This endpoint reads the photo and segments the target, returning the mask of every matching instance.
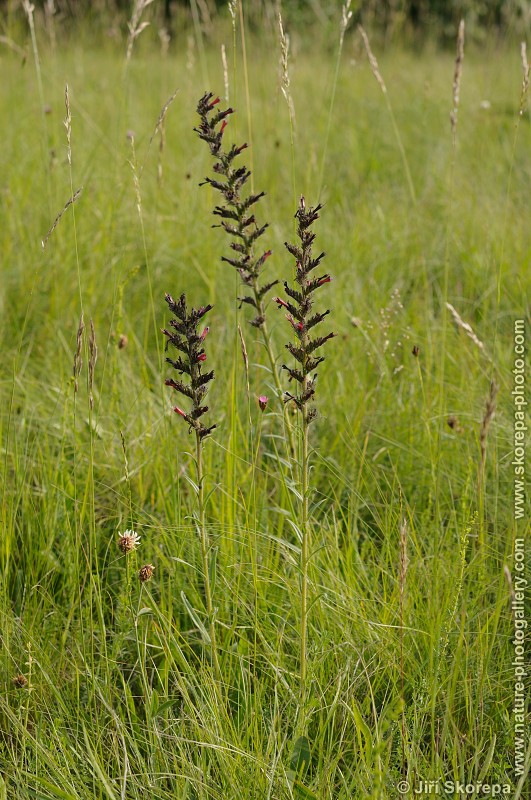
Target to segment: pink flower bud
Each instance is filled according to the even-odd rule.
[[[220,130],[220,134],[224,134],[223,133],[227,125],[227,121],[223,119]]]
[[[173,410],[176,413],[183,417],[183,418],[186,417],[186,412],[184,411],[180,408],[176,406]]]
[[[197,356],[197,360],[198,362],[202,362],[206,361],[207,357],[205,353],[203,353],[205,352],[201,353]]]
[[[209,332],[209,328],[207,325],[200,336],[200,340],[203,341],[205,339]]]
[[[221,98],[217,97],[216,98],[212,100],[208,107],[209,110],[213,109],[220,101],[220,99]]]
[[[279,308],[283,307],[288,308],[288,304],[283,300],[279,297],[276,297],[272,299],[277,303]]]
[[[259,406],[262,412],[263,411],[264,411],[267,405],[268,401],[268,397],[264,395],[260,395],[258,399]]]
[[[329,275],[325,275],[318,281],[317,286],[320,286],[326,283],[332,282],[331,281],[331,276]]]

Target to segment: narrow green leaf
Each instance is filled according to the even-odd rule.
[[[356,731],[360,748],[360,749],[364,749],[367,761],[369,763],[372,756],[372,739],[371,732],[368,726],[365,722],[355,700],[353,698],[351,703],[352,712],[356,726]]]
[[[206,644],[210,645],[211,641],[210,636],[202,621],[200,619],[197,612],[191,605],[183,591],[181,591],[181,597],[188,613],[194,624],[200,632],[203,639]]]
[[[49,796],[61,800],[79,800],[79,796],[75,794],[66,791],[53,784],[44,778],[37,775],[25,772],[21,772],[21,774],[26,776],[28,780],[36,784],[51,793]],[[7,797],[5,784],[0,775],[0,800],[6,800]],[[38,794],[36,790],[29,789],[38,797],[42,799],[43,795]]]
[[[172,698],[158,705],[156,712],[153,713],[153,717],[159,717],[163,715],[166,710],[171,709],[179,702],[179,698]]]
[[[301,736],[296,740],[290,760],[290,769],[294,772],[297,777],[303,777],[307,770],[309,765],[311,756],[309,740],[306,736]]]
[[[217,565],[218,547],[213,547],[210,552],[209,563],[209,576],[212,596],[215,594],[215,589],[217,573]]]
[[[295,781],[293,788],[293,793],[296,798],[300,798],[302,800],[318,800],[317,795],[298,781]]]
[[[89,761],[90,766],[99,779],[107,794],[108,800],[117,800],[117,796],[112,787],[108,776],[104,772],[92,748],[88,734],[85,726],[82,722],[82,726],[86,747],[90,758]]]

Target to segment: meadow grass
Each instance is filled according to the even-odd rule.
[[[398,780],[443,779],[511,784],[514,799],[525,796],[512,771],[511,597],[503,566],[513,566],[511,367],[513,320],[524,316],[528,303],[531,232],[526,211],[530,173],[528,112],[517,122],[521,76],[518,48],[487,46],[465,54],[455,150],[451,130],[453,54],[389,52],[379,60],[404,153],[357,36],[346,36],[332,109],[335,52],[315,52],[302,40],[292,53],[289,79],[297,127],[282,96],[275,41],[247,40],[248,108],[240,45],[226,42],[233,116],[227,134],[252,146],[254,189],[267,191],[259,213],[269,221],[270,276],[289,279],[293,263],[282,242],[293,241],[298,194],[324,206],[316,231],[334,282],[326,288],[335,332],[318,377],[318,418],[311,429],[311,529],[306,719],[310,758],[293,756],[299,710],[300,546],[296,534],[298,498],[288,474],[281,410],[271,402],[262,414],[256,398],[276,393],[260,339],[238,308],[239,279],[219,258],[225,247],[213,224],[214,191],[196,186],[211,170],[209,155],[194,134],[196,102],[206,89],[223,93],[223,70],[219,49],[181,50],[163,58],[139,39],[124,70],[125,46],[40,48],[44,110],[34,69],[9,50],[0,52],[3,135],[0,156],[2,281],[0,285],[1,597],[0,798],[195,798],[390,798]],[[214,678],[206,646],[208,627],[201,612],[201,546],[193,521],[196,497],[192,439],[172,413],[161,331],[169,322],[163,294],[184,292],[195,307],[212,302],[207,364],[217,372],[208,402],[218,427],[204,445],[206,523],[215,557],[211,578],[221,683]],[[77,393],[72,371],[81,312],[88,332],[92,319],[98,348],[93,387],[88,386],[89,336],[83,337]],[[285,359],[286,321],[271,303],[267,319],[280,364]],[[487,439],[481,429],[492,378],[500,387]],[[126,556],[117,548],[118,531],[137,530],[141,545]],[[166,114],[164,151],[152,136],[161,108],[179,90]],[[483,351],[452,321],[447,302],[473,327]],[[64,93],[69,83],[72,167],[67,162]],[[41,247],[54,218],[81,185],[82,192]],[[136,573],[148,562],[156,567],[151,581],[139,582]],[[236,326],[240,322],[250,364],[248,380]]]

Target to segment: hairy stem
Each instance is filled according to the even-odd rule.
[[[309,578],[308,574],[310,539],[309,506],[309,423],[307,407],[305,405],[302,417],[302,451],[301,468],[302,510],[301,531],[302,535],[301,552],[301,619],[300,642],[300,669],[301,691],[301,704],[303,708],[306,704],[307,692],[307,640],[308,618],[308,588]],[[307,389],[307,380],[305,379],[304,388]]]
[[[270,364],[273,378],[277,395],[282,403],[283,409],[283,417],[286,435],[288,439],[290,463],[295,464],[296,448],[295,436],[287,405],[282,401],[283,391],[275,356],[272,347],[271,340],[266,321],[265,320],[260,329]],[[259,313],[262,313],[260,309]]]
[[[206,525],[204,494],[204,482],[202,452],[202,443],[200,433],[196,430],[196,458],[198,497],[198,519],[201,547],[205,601],[211,644],[211,656],[214,675],[218,682],[221,678],[221,672],[218,657],[211,582],[210,581],[209,558],[210,543]]]

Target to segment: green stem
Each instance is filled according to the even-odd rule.
[[[282,402],[285,432],[288,438],[289,446],[289,454],[291,463],[295,463],[296,447],[295,437],[288,410],[287,405],[282,401],[283,391],[274,353],[272,348],[271,339],[268,329],[265,313],[264,301],[259,295],[259,288],[256,280],[252,286],[258,316],[263,319],[260,329],[269,361],[278,399]],[[247,255],[252,256],[250,249]]]
[[[304,715],[307,698],[307,640],[308,618],[308,586],[309,548],[310,544],[309,513],[309,422],[307,405],[305,405],[302,414],[302,449],[301,472],[302,515],[301,524],[302,541],[301,546],[301,619],[300,642],[300,670],[301,692],[301,708]],[[304,393],[307,389],[308,379],[306,375],[304,382]],[[305,348],[304,340],[301,347]]]
[[[219,682],[221,678],[221,672],[218,657],[214,616],[214,611],[212,595],[212,589],[210,581],[209,560],[209,554],[210,544],[206,525],[204,495],[204,483],[202,453],[202,444],[200,434],[196,430],[196,459],[198,494],[198,509],[199,529],[201,545],[204,585],[205,602],[211,642],[211,652],[213,669],[216,680]]]
[[[283,391],[277,366],[271,343],[270,335],[267,328],[267,324],[264,319],[261,329],[264,343],[270,364],[277,395],[283,407],[283,416],[286,435],[288,436],[290,461],[294,463],[295,456],[297,451],[294,433],[289,414],[287,405],[282,401]],[[260,306],[259,314],[263,315],[263,310]]]

